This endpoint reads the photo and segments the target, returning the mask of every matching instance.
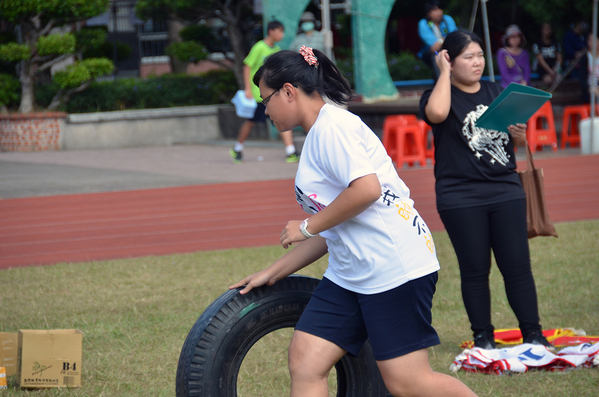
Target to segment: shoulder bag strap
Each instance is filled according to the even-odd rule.
[[[529,171],[533,171],[535,168],[533,156],[528,141],[526,141],[526,150],[527,166]]]
[[[509,51],[503,48],[501,48],[500,51],[504,51],[512,60],[514,63],[518,68],[519,69],[522,76],[523,78],[524,76],[524,74],[522,70],[515,60],[509,52]]]

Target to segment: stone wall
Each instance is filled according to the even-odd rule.
[[[60,112],[17,114],[0,114],[0,151],[29,151],[95,149],[147,146],[159,146],[179,144],[197,144],[222,138],[219,120],[219,109],[224,108],[233,108],[233,105],[209,105],[155,109],[135,110],[81,114],[68,114]],[[228,121],[238,121],[233,109],[233,114],[228,113]]]
[[[239,130],[241,126],[246,119],[241,118],[236,115],[235,108],[232,106],[224,106],[219,108],[218,117],[220,133],[222,138],[227,139],[237,139]],[[266,123],[256,123],[250,132],[248,139],[268,140],[273,138],[271,137],[269,128]],[[273,132],[275,138],[279,135]]]
[[[64,127],[64,121],[66,117],[66,113],[58,112],[46,112],[44,113],[10,114],[0,114],[0,151],[21,152],[41,151],[50,150],[57,150],[61,149],[62,143],[62,136],[61,132]]]
[[[158,146],[180,144],[197,144],[221,138],[218,117],[219,108],[232,105],[209,105],[153,109],[117,111],[82,114],[69,114],[66,119],[62,149],[67,150],[149,146]]]

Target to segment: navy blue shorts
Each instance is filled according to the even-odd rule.
[[[355,293],[340,287],[326,278],[321,281],[297,324],[296,329],[322,338],[336,344],[353,356],[357,356],[364,342],[369,339],[376,360],[387,360],[429,347],[440,344],[439,337],[431,324],[432,320],[431,310],[438,274],[434,273],[408,282],[389,291],[370,295]]]
[[[267,117],[265,113],[266,108],[262,102],[258,102],[255,111],[253,118],[249,119],[250,121],[257,122],[262,122],[266,121],[266,117]]]

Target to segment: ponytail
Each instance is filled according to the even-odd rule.
[[[310,64],[300,52],[285,50],[270,55],[256,73],[253,78],[253,83],[258,85],[261,79],[269,88],[280,89],[286,82],[300,88],[309,96],[317,92],[322,98],[326,97],[338,104],[346,104],[353,96],[350,84],[343,76],[337,67],[325,54],[318,50],[312,50],[317,62]]]

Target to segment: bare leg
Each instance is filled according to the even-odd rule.
[[[289,131],[280,132],[281,137],[283,142],[285,146],[293,145],[293,139],[292,132],[291,130],[287,130]]]
[[[316,336],[300,331],[295,331],[289,349],[289,367],[291,378],[291,397],[328,397],[328,376],[330,371],[335,364],[347,352],[331,342]]]
[[[477,396],[467,386],[457,379],[451,376],[433,371],[429,365],[427,348],[396,358],[377,362],[387,388],[393,396],[399,396]]]
[[[244,143],[244,142],[248,137],[251,131],[255,124],[255,122],[250,120],[245,120],[241,126],[238,133],[238,142],[242,144]]]

